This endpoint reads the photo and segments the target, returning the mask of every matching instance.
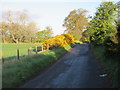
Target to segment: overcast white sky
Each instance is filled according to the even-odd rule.
[[[101,1],[113,1],[117,2],[120,0],[4,0],[0,1],[1,3],[2,1],[2,8],[0,8],[0,14],[2,11],[11,10],[18,10],[23,11],[23,10],[27,12],[32,20],[36,21],[38,24],[41,30],[42,30],[47,26],[51,26],[53,29],[54,35],[61,34],[62,34],[65,29],[65,28],[62,27],[62,25],[64,21],[65,17],[67,17],[67,16],[71,10],[82,8],[88,10],[88,15],[92,15],[93,16],[96,11],[96,8],[100,6]]]

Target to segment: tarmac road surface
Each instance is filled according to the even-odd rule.
[[[104,78],[99,77],[100,73],[101,75],[101,71],[96,62],[92,56],[92,55],[89,49],[89,45],[87,44],[80,44],[78,45],[77,45],[69,52],[60,59],[47,70],[41,74],[29,81],[20,87],[21,88],[108,88],[104,79]]]

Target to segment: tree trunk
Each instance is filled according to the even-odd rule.
[[[5,43],[5,37],[6,36],[2,35],[2,43]]]
[[[32,36],[31,38],[31,44],[32,42]]]
[[[17,40],[21,43],[22,42],[23,36],[22,36]]]
[[[13,34],[12,33],[12,38],[14,42],[18,44],[18,37],[16,40],[15,38]]]

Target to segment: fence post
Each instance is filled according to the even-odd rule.
[[[30,49],[28,47],[28,57],[29,55]]]
[[[4,57],[2,55],[2,62],[4,65]]]
[[[19,49],[17,49],[17,58],[19,61]]]
[[[38,50],[37,47],[36,45],[36,47],[36,55]]]
[[[32,47],[28,48],[28,56],[31,56],[32,54],[32,50],[31,52],[32,48],[30,48]]]

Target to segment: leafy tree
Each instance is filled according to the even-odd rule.
[[[117,36],[118,43],[117,54],[120,59],[120,18],[119,20],[117,30],[118,31]]]
[[[67,33],[73,35],[76,40],[80,40],[80,39],[82,36],[83,29],[85,29],[88,22],[88,18],[86,16],[87,11],[82,9],[77,9],[79,10],[75,10],[71,11],[69,15],[65,18],[63,26],[66,27],[65,33]]]
[[[46,29],[38,32],[36,34],[37,40],[38,42],[42,42],[52,37],[53,31],[52,33],[52,28],[50,27],[46,27]]]
[[[119,47],[118,51],[120,55],[120,0],[118,3],[118,11],[119,9],[118,16],[119,14],[118,19],[119,19],[118,24],[117,31],[119,32],[117,33],[118,39],[118,49]]]
[[[26,30],[24,31],[26,31],[24,37],[25,41],[24,39],[23,42],[32,42],[30,43],[35,42],[36,36],[36,32],[40,29],[38,28],[36,23],[32,21],[33,22],[29,22],[26,26]]]
[[[99,45],[104,44],[107,39],[109,38],[114,39],[112,38],[117,38],[115,36],[117,32],[116,27],[118,10],[117,12],[117,5],[112,2],[102,2],[102,3],[99,8],[98,8],[96,13],[93,19],[91,20],[89,28],[88,27],[88,32],[90,36],[91,42],[94,42],[95,45]]]

